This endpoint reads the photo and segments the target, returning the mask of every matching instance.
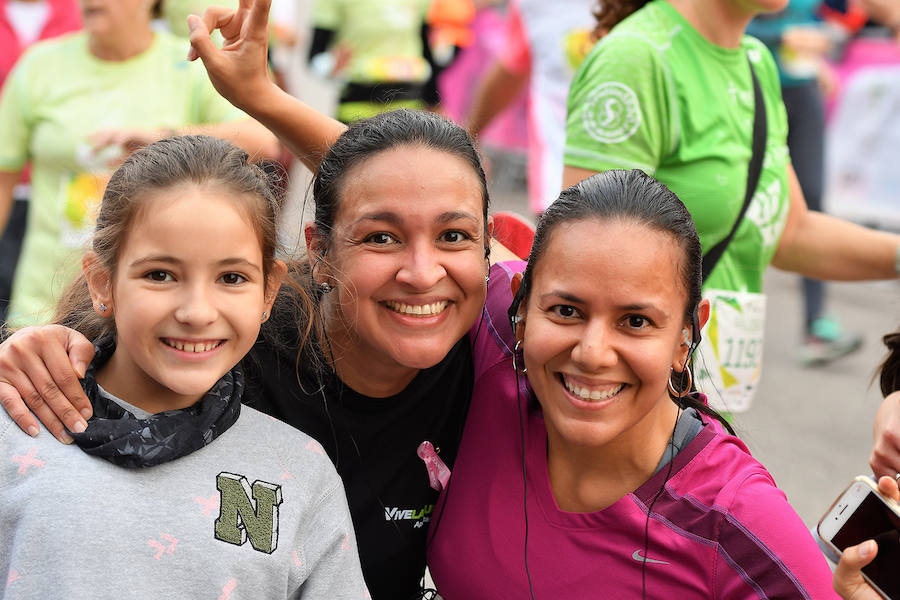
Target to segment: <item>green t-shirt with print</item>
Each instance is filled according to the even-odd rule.
[[[752,63],[765,99],[768,130],[763,169],[758,186],[741,226],[704,286],[743,292],[761,292],[763,272],[774,255],[790,206],[787,179],[788,152],[786,145],[787,126],[775,62],[763,43],[746,35],[737,49],[725,49],[706,40],[665,0],[655,0],[616,26],[611,33],[593,48],[577,72],[569,93],[565,156],[565,165],[596,171],[623,168],[640,168],[665,184],[678,195],[693,215],[705,253],[729,233],[743,203],[751,154],[754,95],[748,57]]]
[[[82,32],[33,45],[20,59],[6,83],[0,102],[0,170],[17,171],[30,161],[32,169],[32,192],[25,238],[14,281],[9,320],[15,326],[45,322],[61,291],[79,270],[81,254],[92,233],[96,214],[110,173],[108,153],[94,151],[88,137],[95,132],[120,128],[163,127],[218,123],[247,117],[216,93],[201,62],[186,62],[186,43],[167,33],[157,32],[150,48],[129,60],[118,62],[99,60],[87,51],[87,36]]]

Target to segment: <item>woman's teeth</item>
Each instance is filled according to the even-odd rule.
[[[222,343],[222,341],[202,342],[190,343],[174,340],[163,339],[162,341],[167,345],[181,351],[197,353],[204,352],[214,349]]]
[[[608,399],[614,396],[622,390],[625,384],[622,383],[613,388],[603,391],[584,388],[570,382],[563,376],[563,381],[566,389],[575,396],[583,400],[599,401]]]
[[[430,316],[438,314],[444,311],[450,302],[445,300],[428,304],[415,305],[411,305],[400,302],[390,301],[386,301],[385,304],[390,310],[403,314],[417,316]]]

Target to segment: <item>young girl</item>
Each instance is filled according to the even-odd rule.
[[[196,136],[161,140],[134,154],[114,173],[106,189],[91,250],[84,255],[82,273],[59,305],[57,319],[94,339],[97,351],[81,383],[95,412],[85,431],[74,434],[76,447],[23,435],[4,412],[0,422],[0,570],[8,578],[3,597],[129,597],[137,590],[152,590],[157,597],[325,598],[363,599],[366,595],[342,483],[320,445],[306,435],[241,404],[245,381],[238,363],[251,348],[272,307],[286,267],[274,258],[276,205],[264,171],[247,162],[247,154],[222,140]]]
[[[433,519],[429,564],[440,594],[448,600],[463,598],[832,598],[829,570],[813,539],[765,469],[692,390],[691,358],[710,307],[700,294],[700,243],[686,208],[665,186],[639,171],[607,171],[566,190],[541,217],[524,277],[501,264],[492,268],[485,332],[474,343],[476,377],[472,403],[453,473]],[[494,290],[506,286],[510,289],[505,299]]]

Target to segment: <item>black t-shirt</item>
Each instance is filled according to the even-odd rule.
[[[298,384],[296,351],[275,350],[261,338],[243,363],[247,381],[245,403],[301,430],[316,439],[330,456],[343,480],[358,541],[363,572],[373,600],[405,600],[419,597],[420,581],[424,573],[428,524],[438,493],[430,487],[425,465],[415,452],[425,439],[433,443],[443,461],[451,468],[456,455],[473,388],[473,370],[471,350],[467,337],[460,340],[438,365],[421,371],[401,393],[387,398],[368,398],[347,387],[333,374],[326,376],[323,386],[302,360]]]

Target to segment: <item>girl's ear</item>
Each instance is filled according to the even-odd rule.
[[[288,267],[284,261],[280,260],[275,260],[269,273],[266,281],[265,300],[265,307],[266,321],[271,313],[271,309],[279,290],[286,275]]]
[[[91,297],[95,312],[102,317],[108,317],[114,310],[111,274],[101,263],[98,256],[93,251],[88,251],[83,255],[82,268]]]

